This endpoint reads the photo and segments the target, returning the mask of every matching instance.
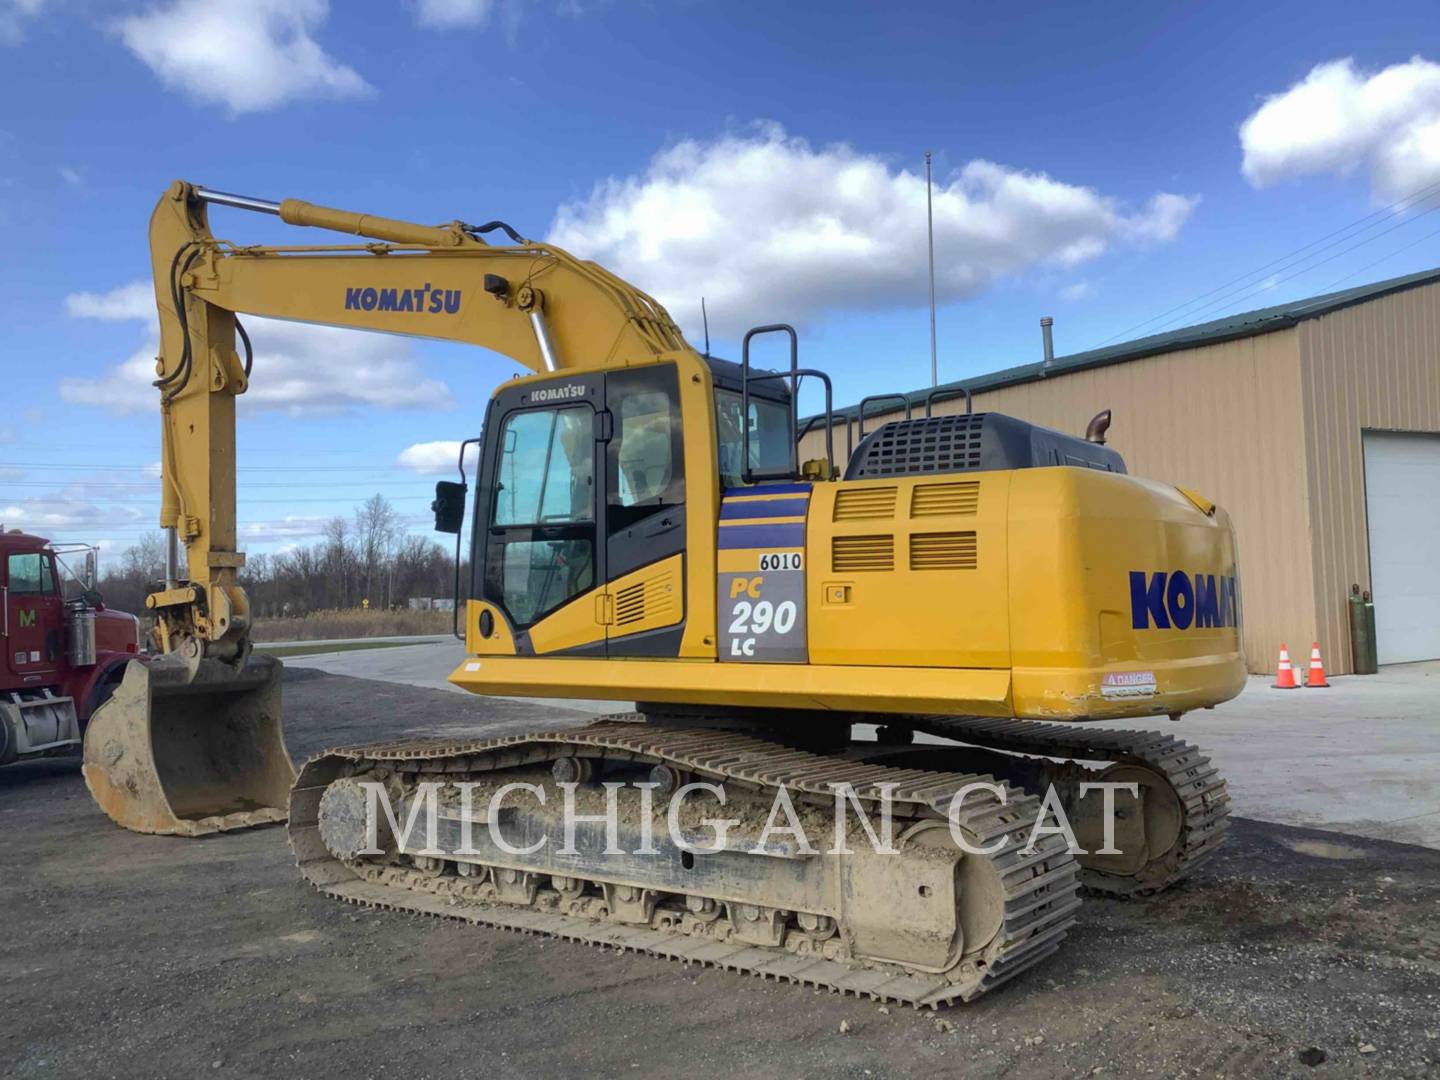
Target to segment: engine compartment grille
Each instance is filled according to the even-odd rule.
[[[917,484],[912,493],[909,515],[913,518],[939,516],[975,515],[978,511],[980,484],[976,481],[964,481],[952,483]]]
[[[973,531],[913,534],[910,539],[909,562],[910,570],[976,569],[978,565],[977,534]]]
[[[862,535],[858,536],[835,536],[832,540],[832,569],[836,572],[855,572],[888,571],[894,569],[894,537],[890,535]]]
[[[978,469],[981,464],[982,432],[985,413],[913,419],[888,423],[868,441],[863,459],[853,464],[846,477],[855,479]]]
[[[886,519],[893,517],[897,499],[897,487],[869,487],[865,488],[846,488],[837,492],[831,519],[835,522],[857,520]]]

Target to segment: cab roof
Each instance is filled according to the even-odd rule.
[[[50,541],[45,538],[24,532],[18,529],[6,531],[0,526],[0,551],[7,552],[26,552],[42,550],[48,548]]]

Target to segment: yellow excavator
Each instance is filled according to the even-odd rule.
[[[1049,956],[1074,920],[1081,886],[1120,897],[1162,889],[1185,876],[1220,843],[1230,805],[1223,780],[1198,749],[1167,734],[1080,723],[1181,714],[1231,699],[1244,683],[1235,541],[1226,513],[1197,492],[1130,475],[1097,426],[1086,439],[967,407],[884,423],[849,449],[851,422],[833,413],[827,376],[800,364],[793,328],[762,326],[745,335],[739,364],[696,352],[658,302],[602,268],[498,223],[427,226],[288,200],[276,203],[176,182],[156,205],[149,234],[162,341],[155,371],[163,434],[161,523],[170,541],[166,583],[150,597],[158,655],[134,662],[87,732],[83,773],[98,804],[123,827],[190,836],[285,820],[301,871],[323,894],[348,902],[434,914],[667,956],[924,1006],[971,999]],[[467,652],[450,681],[475,694],[634,701],[634,712],[524,737],[405,741],[331,749],[294,771],[282,740],[280,663],[251,653],[249,604],[237,578],[235,403],[252,376],[245,314],[471,343],[507,355],[533,372],[495,390],[478,433],[478,474],[436,486],[436,528],[457,535],[457,629]],[[285,223],[363,239],[303,246],[243,245],[215,238],[207,220],[212,205],[279,216]],[[792,825],[849,840],[883,804],[897,833],[893,846],[836,844],[824,851],[770,838],[782,795]],[[437,782],[439,845],[398,824]],[[624,843],[582,816],[568,845],[532,843],[565,829],[561,811],[607,809]],[[714,801],[673,799],[698,783],[722,792],[730,827],[700,844]],[[751,343],[773,332],[788,342],[789,365],[776,372],[751,365]],[[824,386],[825,414],[801,426],[796,398],[803,379]],[[401,810],[367,837],[376,789]],[[1072,833],[1036,826],[1063,809]],[[836,460],[834,430],[844,429],[848,453]]]

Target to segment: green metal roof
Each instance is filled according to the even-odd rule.
[[[903,395],[913,406],[922,406],[931,392],[938,392],[937,401],[956,397],[961,387],[977,393],[1180,350],[1287,329],[1302,321],[1408,289],[1440,281],[1440,267],[1341,291],[1292,301],[1106,347],[1055,358],[1048,369],[1039,361],[943,384],[936,388],[912,391]],[[887,407],[893,411],[901,394],[887,402],[876,401],[866,416],[881,416]],[[854,418],[857,406],[837,408],[834,415]]]

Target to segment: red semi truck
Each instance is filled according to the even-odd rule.
[[[125,663],[139,652],[139,624],[134,615],[106,609],[95,589],[95,550],[87,545],[54,545],[39,536],[0,529],[0,710],[0,766],[27,758],[80,753],[84,729],[95,709],[109,697],[122,676]],[[78,573],[70,564],[81,563]]]

